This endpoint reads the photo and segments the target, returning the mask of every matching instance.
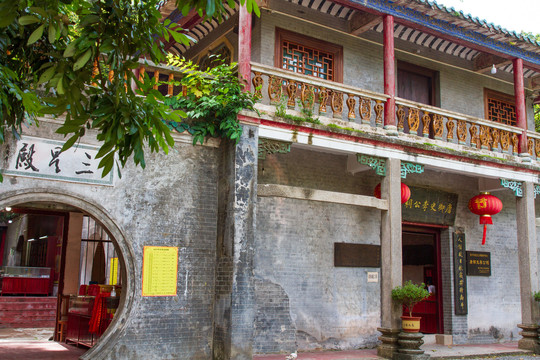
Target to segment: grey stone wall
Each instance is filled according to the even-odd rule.
[[[363,347],[372,347],[376,344],[378,333],[376,329],[380,322],[380,288],[378,283],[367,283],[367,271],[379,272],[378,268],[344,268],[334,267],[334,242],[380,244],[380,211],[361,207],[290,199],[259,197],[257,205],[257,231],[255,242],[254,270],[256,279],[256,311],[254,353],[277,352],[287,353],[297,350],[332,349],[347,349]],[[259,161],[259,183],[276,183],[342,192],[362,193],[373,187],[364,185],[375,180],[368,176],[350,175],[345,172],[346,157],[293,149],[290,154],[268,155],[265,161]]]
[[[125,305],[117,314],[117,318],[100,344],[85,355],[95,359],[211,359],[213,323],[213,311],[216,264],[216,247],[218,152],[215,148],[178,143],[168,156],[147,153],[147,169],[135,168],[129,163],[113,187],[99,186],[40,179],[6,176],[0,187],[0,202],[8,201],[17,195],[31,193],[29,201],[47,196],[60,199],[69,198],[74,202],[68,204],[92,213],[92,209],[97,209],[105,217],[96,220],[114,224],[123,259],[129,268],[128,283],[124,284]],[[177,295],[166,297],[141,297],[143,248],[147,245],[160,246],[174,246],[179,248]],[[41,121],[40,128],[30,128],[31,135],[59,138],[52,133],[56,125]],[[4,146],[0,150],[3,156],[9,148]],[[82,141],[92,143],[92,139]]]

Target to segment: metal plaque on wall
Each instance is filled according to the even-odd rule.
[[[467,285],[465,268],[466,262],[466,253],[465,234],[456,232],[453,235],[454,275],[454,293],[455,315],[465,315],[468,313],[467,296]]]
[[[358,244],[348,243],[334,243],[334,266],[339,267],[381,267],[381,261],[380,246],[378,245]]]
[[[466,251],[467,263],[467,276],[491,276],[491,267],[490,252]]]
[[[437,224],[450,226],[454,224],[456,213],[456,209],[458,198],[457,194],[432,189],[410,186],[411,196],[406,203],[402,205],[402,214],[403,220],[412,222]]]

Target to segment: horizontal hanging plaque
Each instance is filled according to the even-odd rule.
[[[411,196],[405,204],[402,204],[402,217],[404,221],[420,223],[426,223],[450,226],[454,224],[456,213],[456,209],[458,198],[457,194],[432,189],[410,186]]]
[[[334,266],[339,267],[380,267],[381,258],[379,245],[358,244],[348,243],[334,243]]]

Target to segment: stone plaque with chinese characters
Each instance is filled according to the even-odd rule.
[[[96,146],[81,144],[77,144],[64,152],[60,151],[65,142],[40,138],[24,136],[16,142],[16,147],[9,157],[7,164],[7,168],[0,170],[5,175],[21,176],[84,183],[104,185],[113,185],[113,175],[114,171],[112,171],[104,178],[101,177],[102,171],[98,167],[100,159],[94,158],[100,149]]]
[[[453,225],[455,220],[458,195],[438,190],[410,186],[411,196],[406,203],[402,205],[402,216],[404,221],[420,223],[428,223],[442,225]]]
[[[466,251],[467,265],[467,275],[474,276],[491,276],[491,265],[490,252]]]
[[[467,283],[465,267],[466,267],[466,253],[465,234],[461,233],[454,233],[453,236],[454,278],[454,292],[455,314],[458,315],[465,315],[468,313],[467,296]]]

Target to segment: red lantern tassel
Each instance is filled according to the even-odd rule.
[[[484,224],[483,237],[482,241],[482,245],[485,245],[486,240],[487,228],[487,224]]]

